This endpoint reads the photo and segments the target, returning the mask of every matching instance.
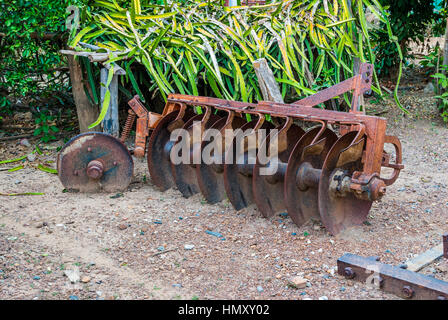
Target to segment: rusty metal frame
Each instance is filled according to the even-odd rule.
[[[238,114],[246,113],[261,116],[268,115],[287,119],[291,118],[306,121],[339,125],[343,134],[352,131],[360,132],[349,148],[365,137],[365,147],[363,159],[363,171],[353,173],[351,189],[358,193],[365,191],[371,196],[371,200],[375,200],[381,197],[385,191],[385,187],[391,184],[397,179],[400,172],[403,168],[401,143],[395,136],[386,136],[386,118],[365,115],[360,109],[359,97],[364,94],[370,92],[372,83],[373,66],[364,62],[360,67],[359,73],[353,77],[292,104],[286,104],[262,101],[258,103],[249,103],[225,100],[216,98],[174,94],[168,96],[167,106],[171,106],[176,103],[189,106],[212,107],[216,109],[234,112]],[[312,108],[316,106],[353,90],[351,108],[349,112],[343,112]],[[396,155],[396,163],[390,163],[390,158],[384,151],[384,143],[390,143],[395,147]],[[388,178],[380,178],[381,167],[387,167],[395,169],[393,175]]]
[[[135,156],[143,157],[145,153],[146,140],[150,130],[154,129],[161,118],[174,110],[180,110],[178,117],[170,125],[171,129],[177,128],[183,124],[181,120],[187,106],[196,106],[221,110],[228,112],[230,118],[233,112],[240,116],[244,113],[256,115],[261,119],[268,115],[286,119],[295,119],[319,123],[325,128],[329,123],[339,125],[341,135],[355,130],[359,133],[347,149],[357,144],[365,138],[365,145],[362,160],[363,166],[362,171],[353,173],[350,188],[357,194],[367,193],[370,200],[375,200],[381,197],[385,192],[385,187],[395,182],[400,172],[403,168],[401,143],[395,136],[386,136],[386,119],[379,117],[365,115],[360,109],[359,97],[364,94],[370,92],[372,83],[373,65],[364,62],[360,67],[359,72],[353,77],[308,97],[291,104],[287,104],[262,101],[258,103],[250,103],[224,100],[216,98],[174,94],[169,95],[162,115],[148,111],[136,95],[129,103],[131,110],[123,132],[122,141],[126,140],[135,117],[137,117]],[[329,100],[340,96],[352,90],[352,100],[350,112],[341,112],[322,109],[315,107]],[[390,157],[384,150],[384,146],[387,142],[395,147],[396,155],[396,163],[390,163]],[[393,176],[387,178],[380,177],[381,167],[394,168]],[[316,143],[320,134],[315,139]]]
[[[337,260],[338,273],[346,278],[375,285],[380,289],[386,292],[392,293],[406,299],[419,300],[448,300],[448,282],[433,278],[422,274],[379,262],[377,257],[362,257],[354,254],[346,253]]]

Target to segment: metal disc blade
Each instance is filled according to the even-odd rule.
[[[151,134],[148,144],[148,148],[147,161],[151,179],[155,186],[164,191],[174,186],[174,180],[171,171],[171,163],[169,157],[169,152],[170,148],[174,143],[169,141],[171,133],[168,129],[168,127],[172,121],[174,121],[179,113],[179,111],[173,111],[161,119]],[[195,115],[194,113],[186,111],[183,120],[186,121]]]
[[[227,196],[235,209],[240,210],[253,203],[252,184],[252,177],[253,167],[247,163],[248,161],[248,157],[250,153],[246,152],[238,159],[245,164],[237,164],[237,158],[236,160],[237,153],[236,138],[234,138],[231,148],[229,148],[224,167],[224,183]],[[247,123],[240,129],[244,132],[245,130],[252,129],[256,126],[258,120],[254,120]],[[269,130],[275,128],[270,122],[264,122],[261,129]],[[245,167],[246,172],[245,174],[241,173],[240,167]],[[255,165],[256,149],[254,153],[254,163]]]
[[[171,171],[173,175],[175,184],[184,197],[188,198],[200,191],[195,167],[198,164],[186,164],[188,163],[173,164],[171,161]],[[188,120],[182,128],[190,132],[194,122],[202,120],[204,114],[200,114],[193,117]],[[220,117],[212,114],[208,120],[205,127],[207,129],[214,123],[220,119]],[[189,153],[194,152],[200,152],[200,147],[201,143],[200,142],[190,147]]]
[[[348,148],[356,136],[358,132],[350,132],[340,138],[331,149],[326,158],[323,167],[320,179],[319,188],[319,208],[321,219],[324,225],[331,234],[335,235],[347,228],[357,225],[361,225],[366,219],[372,204],[372,201],[361,200],[357,198],[350,192],[344,197],[335,195],[330,189],[330,184],[334,178],[334,173],[339,169],[345,171],[350,176],[355,171],[362,170],[361,156],[351,162],[347,162],[340,168],[336,167],[341,153]]]
[[[212,204],[222,201],[226,196],[223,173],[224,164],[221,158],[221,164],[217,163],[209,164],[202,163],[196,166],[196,171],[199,187],[202,194],[207,201]],[[232,124],[233,129],[241,128],[246,122],[241,117],[234,117]],[[227,119],[224,118],[214,123],[211,128],[221,130],[226,123]],[[201,147],[201,153],[208,144],[209,146],[210,141],[204,141]]]
[[[58,166],[58,175],[61,182],[67,190],[83,192],[115,192],[125,190],[129,185],[131,181],[133,173],[133,160],[126,146],[117,139],[110,135],[99,132],[88,132],[77,136],[73,138],[63,147],[58,155],[57,168]],[[87,170],[93,162],[91,161],[97,161],[97,176],[94,178],[88,174]]]
[[[276,172],[270,172],[275,176],[261,175],[263,166],[259,155],[256,162],[253,173],[253,197],[258,209],[264,217],[268,218],[278,213],[284,212],[286,208],[284,200],[284,176],[286,167],[290,154],[298,140],[301,138],[304,133],[303,129],[293,124],[287,131],[287,149],[279,153],[276,159],[271,159],[271,163],[276,162],[278,163]],[[260,150],[267,150],[273,133],[271,133],[263,142],[260,147]],[[268,180],[274,178],[274,181]]]
[[[295,146],[289,158],[285,177],[284,192],[284,199],[288,214],[296,225],[300,226],[306,223],[312,219],[319,220],[320,216],[318,206],[318,186],[310,187],[306,190],[302,191],[297,187],[297,173],[300,167],[303,163],[308,162],[314,169],[321,169],[326,156],[329,150],[333,145],[337,139],[336,135],[331,129],[326,129],[319,140],[316,144],[324,148],[313,153],[310,145],[319,132],[321,128],[317,127],[306,132]]]

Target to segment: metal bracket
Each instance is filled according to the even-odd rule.
[[[131,129],[136,118],[137,118],[136,132],[135,143],[134,155],[137,157],[144,157],[146,148],[146,144],[147,138],[149,134],[149,130],[154,129],[158,122],[162,117],[162,115],[148,111],[145,107],[141,102],[138,95],[137,95],[127,103],[131,108],[121,137],[120,139],[123,143],[128,138]]]

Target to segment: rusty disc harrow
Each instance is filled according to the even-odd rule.
[[[152,182],[163,191],[175,186],[185,198],[200,192],[209,203],[217,203],[226,197],[237,211],[254,203],[264,217],[268,218],[285,211],[299,227],[313,219],[321,221],[330,233],[336,234],[352,226],[362,224],[367,217],[373,201],[380,199],[386,192],[386,187],[394,182],[403,168],[400,141],[395,137],[386,135],[386,122],[384,118],[365,115],[359,105],[359,97],[371,89],[373,65],[362,63],[358,75],[292,104],[264,102],[252,103],[229,101],[215,98],[173,94],[169,95],[162,115],[147,112],[136,98],[130,101],[131,107],[138,116],[136,142],[144,150],[146,131],[142,132],[141,128],[154,129],[149,138],[147,160]],[[99,188],[92,176],[96,173],[87,174],[89,165],[95,167],[96,163],[92,163],[99,155],[86,158],[84,146],[78,156],[84,168],[83,179],[73,176],[74,164],[61,179],[64,183],[70,175],[70,184],[82,190]],[[337,112],[314,107],[352,90],[352,104],[349,112]],[[391,163],[391,155],[384,151],[384,144],[392,144],[395,149],[395,162]],[[109,140],[122,158],[129,155],[113,140]],[[382,167],[393,168],[393,174],[388,178],[380,176]],[[129,131],[131,118],[124,134]],[[303,128],[297,123],[308,123]],[[119,182],[121,187],[129,180]],[[130,165],[125,171],[128,178]],[[73,142],[64,148],[70,150],[70,146]]]

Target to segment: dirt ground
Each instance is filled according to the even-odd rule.
[[[334,238],[319,224],[309,224],[299,228],[286,216],[280,215],[268,220],[262,218],[254,205],[237,213],[226,200],[216,205],[208,205],[199,194],[186,200],[176,189],[161,193],[152,184],[144,160],[135,159],[135,178],[129,189],[120,196],[112,194],[81,194],[65,193],[56,175],[35,169],[37,164],[55,160],[57,146],[63,145],[61,141],[43,147],[44,154],[33,161],[24,160],[25,168],[14,172],[5,171],[18,164],[0,164],[0,193],[44,192],[44,196],[0,196],[0,299],[293,299],[398,299],[394,296],[344,278],[337,274],[336,259],[346,252],[367,256],[379,256],[382,262],[397,265],[440,243],[442,233],[448,231],[448,127],[438,119],[434,98],[421,90],[401,92],[401,101],[413,116],[404,116],[391,101],[378,103],[369,102],[369,112],[388,118],[388,133],[398,136],[402,142],[405,168],[396,183],[389,187],[386,196],[373,206],[366,224],[347,231]],[[0,143],[0,161],[31,153],[37,140],[31,139],[31,147],[22,146],[16,141]],[[439,261],[424,270],[437,278],[448,280],[448,261]],[[297,275],[308,280],[306,288],[296,289],[289,286],[289,280]],[[206,230],[220,232],[224,239],[208,234]]]

